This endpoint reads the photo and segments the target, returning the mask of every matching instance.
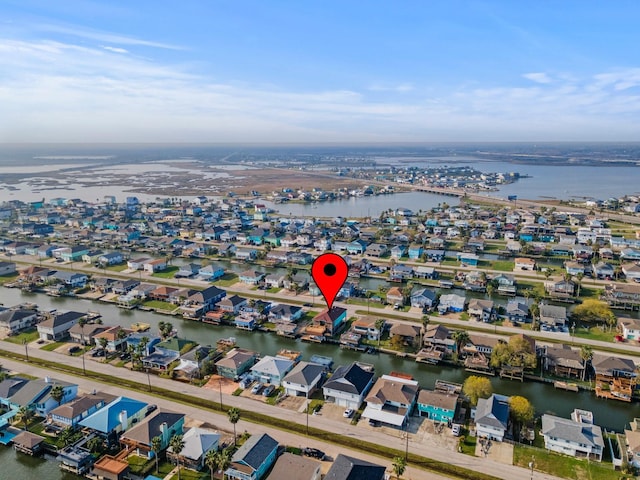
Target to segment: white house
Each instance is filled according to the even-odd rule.
[[[592,460],[601,461],[604,448],[604,444],[601,427],[592,424],[592,412],[574,410],[571,420],[547,414],[543,414],[541,433],[545,441],[545,448],[552,451],[576,457],[586,457]]]
[[[286,375],[293,368],[294,364],[291,360],[266,355],[250,369],[257,378],[262,382],[279,386]]]
[[[37,312],[34,310],[15,308],[0,311],[0,332],[5,332],[10,335],[17,334],[23,329],[31,327],[37,323]]]
[[[360,408],[365,396],[369,391],[373,384],[374,375],[373,371],[366,370],[355,363],[348,366],[341,366],[337,368],[332,376],[323,386],[323,395],[326,401],[332,402],[342,407],[349,408],[356,410]]]
[[[392,425],[399,427],[404,425],[405,421],[412,411],[416,403],[419,387],[417,381],[390,375],[382,375],[377,381],[366,398],[367,406],[362,414],[362,417]]]
[[[640,320],[632,318],[626,317],[618,317],[618,328],[621,333],[622,338],[626,340],[631,340],[640,341]]]
[[[302,361],[297,364],[282,380],[282,384],[285,389],[285,394],[292,396],[303,396],[307,397],[317,388],[323,377],[324,367],[318,364]]]
[[[55,315],[50,318],[43,321],[37,325],[37,330],[39,334],[39,338],[42,340],[58,341],[67,336],[71,327],[77,323],[79,319],[86,315],[85,313],[75,312],[71,311]]]
[[[506,432],[508,427],[509,411],[509,397],[496,394],[492,394],[488,399],[479,398],[475,413],[476,433],[477,437],[483,437],[498,441],[502,441]]]

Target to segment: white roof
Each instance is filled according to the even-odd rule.
[[[197,460],[208,451],[217,447],[221,435],[214,431],[195,427],[188,430],[183,437],[184,447],[180,454],[182,456],[193,460]]]

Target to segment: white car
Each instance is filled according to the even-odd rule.
[[[461,432],[461,428],[459,424],[453,424],[451,428],[452,435],[457,437],[458,436],[459,436]]]
[[[354,409],[348,408],[343,413],[343,417],[346,418],[350,418],[352,417],[354,413]]]

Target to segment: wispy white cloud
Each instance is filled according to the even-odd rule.
[[[552,82],[552,80],[547,74],[542,72],[537,72],[539,73],[528,73],[521,75],[525,78],[534,82],[543,84],[547,84]]]
[[[352,89],[306,91],[215,81],[196,72],[190,65],[162,63],[133,55],[123,55],[128,49],[102,44],[94,47],[60,41],[0,39],[0,105],[0,141],[245,141],[353,141],[512,140],[636,139],[640,126],[640,99],[632,87],[640,83],[640,69],[605,72],[581,78],[574,74],[554,75],[554,82],[540,82],[539,73],[534,73],[535,84],[528,86],[494,85],[482,88],[467,86],[427,92],[408,83],[396,84],[372,84],[359,91]]]
[[[116,53],[125,54],[129,53],[129,51],[123,48],[118,47],[106,46],[102,46],[103,49],[106,50]]]

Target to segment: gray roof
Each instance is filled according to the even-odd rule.
[[[548,317],[560,319],[566,319],[567,315],[567,311],[565,307],[543,304],[542,303],[539,307],[541,317]]]
[[[475,420],[477,425],[478,424],[504,429],[506,430],[508,424],[509,408],[509,399],[508,397],[496,394],[492,394],[488,399],[479,398],[477,406]]]
[[[612,376],[618,372],[623,372],[631,374],[635,374],[636,367],[632,359],[595,354],[591,362],[597,374],[603,374]]]
[[[324,387],[330,389],[345,392],[345,393],[362,394],[370,383],[375,373],[363,369],[355,363],[354,363],[349,366],[341,366],[337,368],[331,378],[325,383]]]
[[[452,411],[456,410],[457,403],[459,396],[458,394],[452,394],[445,392],[434,390],[421,390],[419,393],[417,402],[422,405],[428,405]]]
[[[262,464],[275,448],[276,450],[278,446],[278,442],[267,434],[262,434],[260,435],[252,435],[236,452],[232,458],[232,462],[241,462],[246,464],[254,470],[259,469]]]
[[[44,321],[39,324],[39,326],[53,328],[65,325],[71,322],[77,322],[81,318],[87,315],[86,313],[71,311],[67,312],[56,315],[50,319]]]
[[[591,446],[598,446],[604,449],[604,445],[601,428],[597,425],[576,422],[571,419],[567,419],[546,414],[542,415],[542,427],[541,432],[543,435],[550,436],[576,443],[585,444]]]
[[[339,454],[336,458],[331,467],[323,479],[328,480],[384,480],[386,467],[368,462],[357,458]]]
[[[5,399],[9,398],[15,394],[21,388],[29,381],[29,380],[17,377],[7,378],[0,382],[0,397]]]
[[[555,365],[578,369],[583,369],[585,365],[579,351],[565,345],[562,347],[546,347],[546,351],[545,356]]]
[[[17,322],[24,318],[33,316],[37,313],[33,310],[17,309],[11,309],[0,312],[0,323],[8,326],[13,322]]]
[[[302,361],[295,366],[284,378],[283,380],[289,382],[301,385],[311,385],[311,382],[324,372],[324,367],[318,364]]]
[[[314,474],[321,465],[320,462],[298,455],[293,454],[289,452],[284,452],[277,460],[267,480],[280,480],[284,479],[291,480],[311,480],[315,478]]]
[[[214,431],[201,428],[195,427],[190,429],[183,435],[184,447],[179,456],[195,460],[199,459],[210,450],[217,447],[221,435]]]
[[[286,374],[293,366],[293,362],[287,359],[269,356],[265,356],[250,369],[253,371],[259,373],[266,373],[270,375],[276,375],[280,377]]]
[[[153,438],[162,434],[162,425],[166,423],[166,424],[169,429],[175,425],[180,419],[184,418],[185,414],[173,412],[165,410],[157,410],[152,416],[148,417],[140,423],[123,434],[123,438],[133,440],[146,445],[150,445]]]

